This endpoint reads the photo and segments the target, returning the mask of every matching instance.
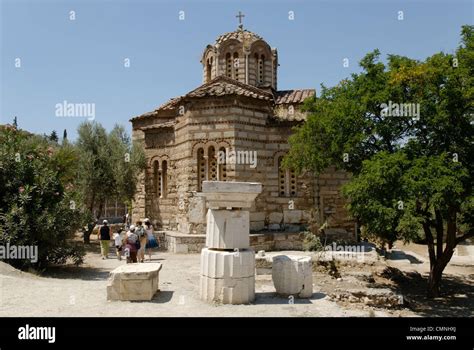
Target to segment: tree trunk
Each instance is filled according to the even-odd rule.
[[[104,200],[100,200],[99,205],[97,216],[97,220],[99,220],[102,215],[104,207]]]
[[[85,244],[89,244],[90,242],[90,236],[95,226],[95,223],[88,223],[87,228],[87,229],[84,233],[84,242]]]
[[[85,245],[90,243],[90,236],[95,226],[95,222],[93,223],[89,223],[88,222],[86,231],[84,232],[84,236],[83,236]],[[95,191],[92,195],[91,201],[90,201],[89,205],[89,209],[91,213],[93,213],[95,202]]]
[[[428,283],[428,297],[430,298],[434,298],[439,296],[440,294],[440,286],[442,275],[443,269],[445,268],[440,266],[439,262],[437,261],[434,266],[430,266],[430,273]]]
[[[433,238],[428,227],[429,236],[427,238],[430,254],[430,274],[428,282],[428,297],[432,298],[440,296],[440,287],[443,271],[451,259],[456,245],[456,233],[457,229],[456,220],[456,211],[450,208],[447,221],[446,245],[443,252],[443,244],[442,219],[440,213],[436,212],[436,227],[437,233],[436,252],[436,257],[434,257],[434,249]]]
[[[430,265],[430,274],[428,282],[428,297],[438,297],[440,294],[440,286],[443,272],[445,268],[449,262],[454,252],[454,247],[446,246],[445,250],[444,250],[442,255],[436,259],[435,263]]]
[[[92,233],[88,231],[90,230],[85,230],[83,234],[84,244],[90,244],[90,235]]]

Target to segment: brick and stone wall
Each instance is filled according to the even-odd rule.
[[[347,172],[335,170],[334,168],[330,168],[326,171],[318,176],[318,188],[317,192],[319,196],[317,199],[317,204],[320,209],[320,223],[327,222],[327,228],[325,231],[329,239],[340,240],[355,240],[356,236],[356,231],[355,223],[345,208],[346,202],[341,193],[341,187],[350,180],[350,176]]]
[[[137,195],[134,202],[133,220],[140,218],[149,217],[157,228],[191,234],[201,234],[205,233],[206,211],[204,200],[197,195],[199,188],[198,159],[197,153],[200,148],[204,150],[204,158],[208,157],[211,145],[217,151],[221,148],[231,151],[256,152],[257,162],[255,168],[249,164],[226,164],[226,181],[238,181],[259,182],[263,184],[263,192],[257,198],[250,215],[251,230],[300,231],[309,226],[310,221],[318,220],[322,223],[327,220],[331,233],[340,235],[354,230],[353,224],[344,208],[344,201],[340,193],[340,186],[348,180],[348,174],[330,169],[317,178],[309,175],[296,176],[290,172],[279,170],[278,159],[288,151],[289,147],[287,141],[295,122],[282,122],[272,118],[272,109],[266,101],[258,101],[236,97],[190,101],[183,105],[185,114],[177,117],[174,127],[153,128],[144,132],[136,128],[163,124],[171,121],[167,115],[134,125],[134,139],[139,140],[144,145],[148,166],[140,180]],[[167,160],[167,184],[166,195],[158,196],[155,163],[160,164],[163,160]],[[285,188],[282,192],[281,175],[286,176]],[[314,214],[317,207],[319,217],[315,218]],[[294,181],[291,190],[288,181]]]
[[[303,250],[303,233],[286,233],[282,232],[276,233],[270,233],[250,234],[250,247],[256,252],[260,250],[270,251],[291,250]],[[177,253],[200,253],[202,248],[204,248],[206,239],[204,234],[185,234],[173,231],[162,231],[157,234],[159,234],[163,243],[163,248],[170,252]]]

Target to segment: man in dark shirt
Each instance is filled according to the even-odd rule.
[[[99,228],[98,237],[100,241],[102,259],[107,259],[109,251],[110,243],[110,227],[108,226],[108,222],[107,220],[103,220],[103,225]]]

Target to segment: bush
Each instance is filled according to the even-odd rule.
[[[320,240],[321,239],[312,233],[312,232],[307,231],[302,234],[304,234],[303,245],[303,249],[306,251],[322,251],[325,249],[324,248]]]
[[[68,239],[84,224],[85,211],[80,206],[80,199],[73,183],[76,159],[73,151],[67,147],[63,148],[40,137],[7,126],[0,129],[0,191],[3,195],[0,199],[0,245],[33,246],[38,246],[38,260],[34,262],[29,260],[11,259],[6,262],[20,268],[32,268],[42,269],[49,263],[63,263],[70,259],[77,264],[81,263],[85,253]]]

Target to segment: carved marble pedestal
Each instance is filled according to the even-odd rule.
[[[258,183],[204,181],[201,195],[205,197],[208,210],[207,217],[206,248],[201,251],[201,266],[200,295],[202,300],[209,302],[220,302],[226,304],[245,304],[253,301],[255,297],[255,258],[254,251],[249,248],[249,209],[257,196],[262,190],[262,185]]]

